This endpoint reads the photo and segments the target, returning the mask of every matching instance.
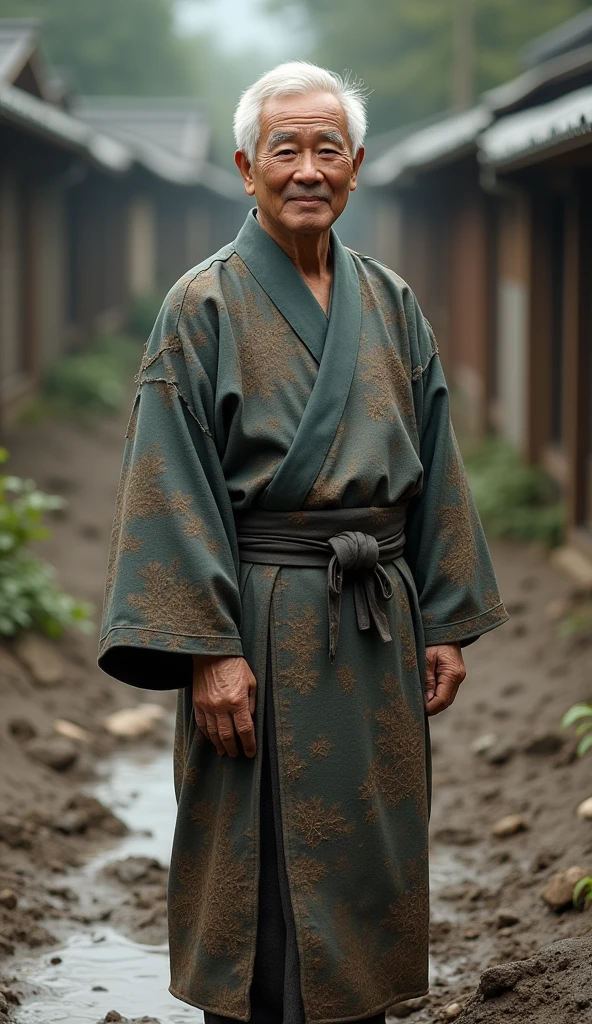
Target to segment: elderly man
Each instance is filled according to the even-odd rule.
[[[460,648],[507,619],[450,423],[447,391],[433,334],[406,282],[378,262],[344,248],[332,227],[357,184],[366,124],[363,96],[356,87],[311,64],[289,63],[266,74],[242,96],[235,116],[236,163],[255,204],[237,238],[180,280],[164,303],[143,358],[129,427],[112,540],[99,662],[103,670],[136,687],[179,690],[175,759],[178,818],[170,873],[169,908],[172,994],[206,1011],[206,1024],[232,1019],[267,1024],[383,1020],[388,1005],[422,995],[427,990],[429,746],[426,718],[449,707],[465,674]]]

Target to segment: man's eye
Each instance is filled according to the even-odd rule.
[[[336,150],[334,150],[325,148],[321,150],[320,149],[320,153],[326,155],[338,155]]]
[[[281,150],[276,152],[276,155],[280,156],[289,155],[287,156],[293,155],[294,151],[292,150],[287,149],[283,149]]]

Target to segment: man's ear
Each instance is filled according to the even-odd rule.
[[[353,191],[357,188],[357,181],[359,170],[365,155],[364,147],[360,147],[356,156],[353,162],[353,171],[350,183],[350,190]]]
[[[249,196],[253,196],[255,193],[255,187],[252,172],[251,165],[245,154],[240,150],[235,153],[234,159],[245,184],[245,191]]]

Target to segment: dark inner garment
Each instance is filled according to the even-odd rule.
[[[270,660],[268,656],[265,698],[260,807],[260,848],[261,852],[257,940],[253,979],[250,992],[251,1004],[251,1024],[304,1024],[305,1018],[300,982],[300,970],[295,927],[291,904],[282,837],[278,761]],[[231,1019],[204,1011],[205,1024],[230,1024]],[[366,1019],[367,1024],[384,1024],[385,1016],[384,1012]]]

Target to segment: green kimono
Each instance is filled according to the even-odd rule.
[[[182,278],[165,302],[145,351],[129,426],[110,553],[99,662],[104,671],[136,686],[179,689],[175,768],[178,814],[170,874],[169,923],[173,995],[214,1013],[247,1021],[257,928],[260,749],[268,644],[279,758],[282,831],[300,961],[303,1002],[309,1024],[358,1019],[425,992],[428,985],[428,843],[429,745],[424,707],[423,645],[471,641],[507,619],[449,419],[448,395],[433,334],[407,284],[379,262],[348,250],[332,235],[334,281],[328,318],[289,259],[260,227],[252,210],[236,240]],[[407,504],[405,555],[385,566],[395,594],[386,604],[392,642],[382,642],[375,628],[359,630],[350,581],[345,580],[336,657],[328,659],[327,570],[240,562],[234,513],[254,507],[291,513],[295,528],[305,510],[366,508],[379,524],[387,508]],[[258,682],[256,723],[259,749],[256,759],[220,757],[194,724],[191,687],[192,653],[245,656]]]

